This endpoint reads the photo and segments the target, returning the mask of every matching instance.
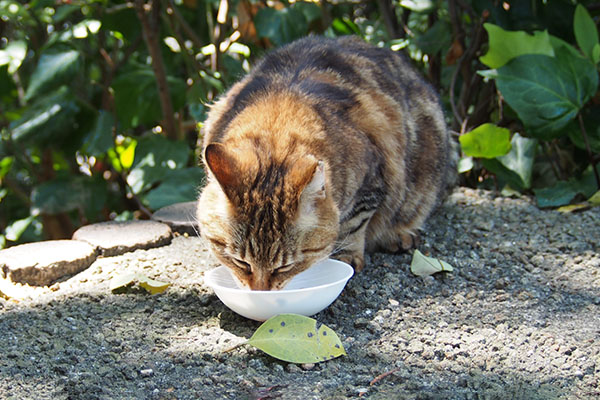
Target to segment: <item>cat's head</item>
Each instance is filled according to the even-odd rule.
[[[207,145],[204,154],[205,164],[209,173],[208,182],[200,197],[198,207],[198,217],[201,233],[208,241],[213,252],[220,261],[230,269],[237,280],[244,286],[253,290],[280,290],[294,276],[331,254],[338,232],[338,210],[332,198],[326,171],[326,165],[311,155],[278,157],[263,153],[250,145],[245,148],[234,148],[217,143]]]

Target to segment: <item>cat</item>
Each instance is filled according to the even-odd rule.
[[[447,190],[455,171],[452,140],[436,93],[399,53],[370,45],[357,38],[349,37],[334,39],[310,36],[291,43],[269,53],[240,81],[234,85],[211,107],[203,129],[203,159],[207,174],[207,182],[199,197],[197,215],[201,233],[218,259],[229,268],[237,281],[251,290],[277,290],[283,288],[290,279],[316,262],[331,256],[352,265],[356,271],[363,270],[365,250],[395,252],[413,247],[418,230]]]

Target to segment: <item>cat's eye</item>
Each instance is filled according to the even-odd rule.
[[[289,263],[291,264],[284,265],[277,268],[275,270],[276,273],[284,273],[289,271],[293,268],[294,264],[293,263]]]
[[[234,257],[233,262],[237,267],[241,269],[245,272],[247,273],[251,273],[251,268],[250,264],[242,260],[240,260],[235,258]]]

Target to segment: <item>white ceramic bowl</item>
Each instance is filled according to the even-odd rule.
[[[294,277],[281,291],[256,291],[238,288],[227,267],[221,266],[207,272],[204,278],[205,283],[214,290],[219,299],[229,308],[244,317],[259,321],[263,321],[283,313],[292,313],[310,316],[315,314],[329,306],[339,295],[354,272],[353,268],[347,264],[333,259],[329,259],[318,263]]]

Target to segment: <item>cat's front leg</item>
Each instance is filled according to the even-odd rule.
[[[370,216],[357,223],[352,220],[342,225],[341,234],[338,238],[336,249],[333,255],[334,258],[352,265],[356,272],[360,272],[365,266],[364,256],[365,246],[365,236]]]

